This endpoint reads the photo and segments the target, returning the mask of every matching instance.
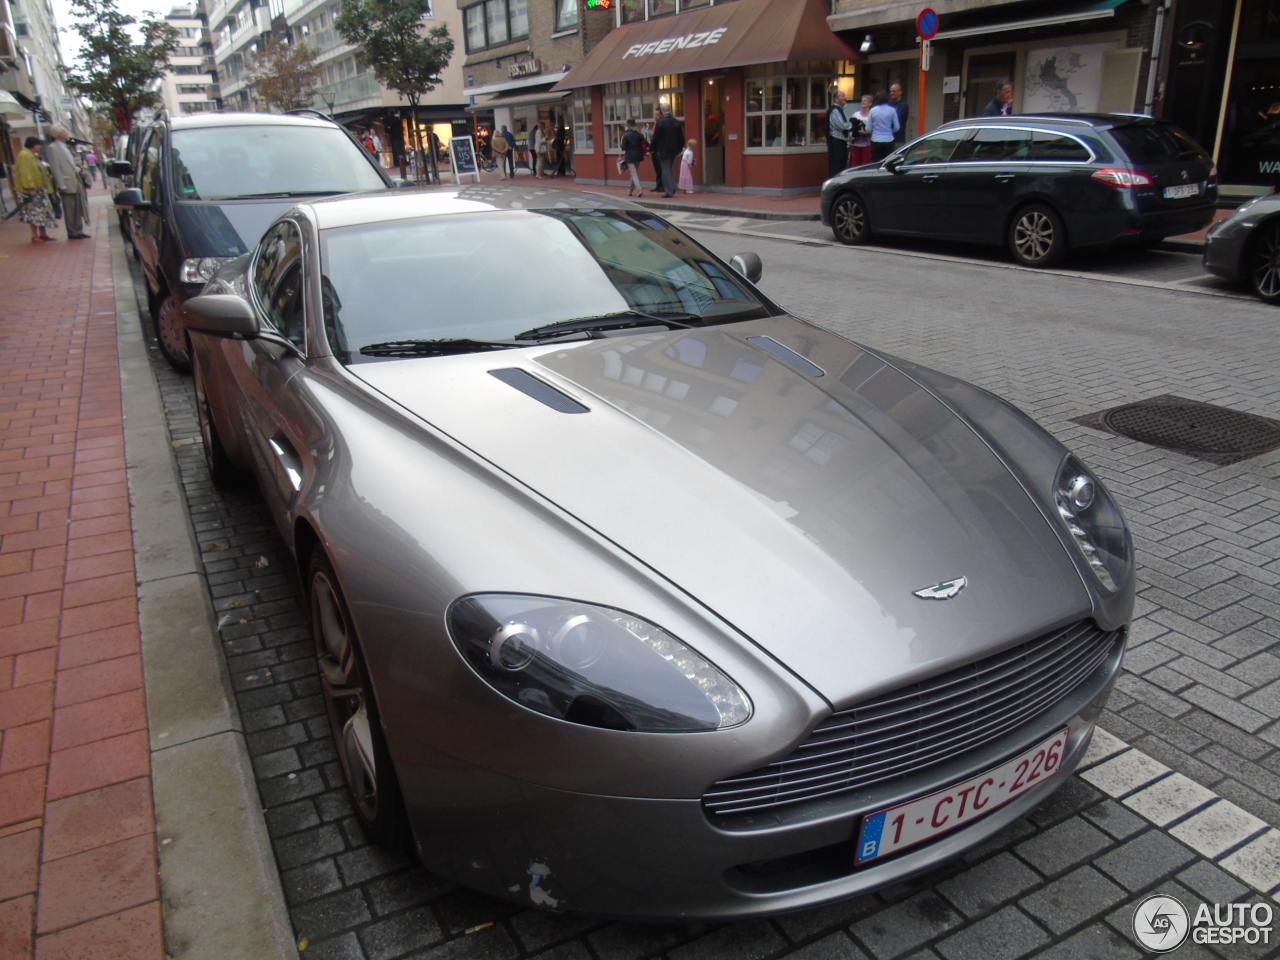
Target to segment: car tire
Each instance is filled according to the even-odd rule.
[[[157,343],[163,356],[173,369],[181,373],[191,373],[191,352],[189,338],[182,319],[182,308],[176,297],[168,290],[162,289],[151,300]]]
[[[387,848],[404,849],[412,839],[401,791],[382,729],[380,717],[352,619],[333,568],[321,549],[317,547],[309,561],[308,588],[312,632],[316,648],[321,684],[334,741],[358,820],[369,841]]]
[[[1280,305],[1280,219],[1274,219],[1261,225],[1250,244],[1246,258],[1246,275],[1253,293],[1266,303]]]
[[[1067,246],[1065,229],[1060,218],[1053,209],[1043,204],[1029,204],[1018,211],[1010,225],[1008,232],[1008,248],[1014,259],[1024,266],[1037,267],[1051,267],[1061,262],[1066,255]]]
[[[868,242],[872,234],[869,217],[865,204],[861,197],[853,193],[846,193],[837,198],[831,210],[831,223],[834,236],[840,242],[847,245],[860,245]]]
[[[193,371],[198,423],[203,445],[205,462],[212,482],[215,487],[224,488],[235,486],[243,479],[243,473],[230,458],[222,442],[209,406],[203,377],[199,365],[195,364]]]

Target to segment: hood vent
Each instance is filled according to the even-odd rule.
[[[588,408],[525,370],[518,368],[504,368],[489,371],[490,375],[560,413],[577,414],[589,412]]]
[[[820,367],[790,348],[767,336],[756,336],[747,338],[748,342],[796,369],[807,376],[815,378],[824,376],[825,371]]]

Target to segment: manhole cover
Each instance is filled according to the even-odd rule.
[[[1280,422],[1214,405],[1168,395],[1164,395],[1077,418],[1074,422],[1221,465],[1235,463],[1280,447]]]

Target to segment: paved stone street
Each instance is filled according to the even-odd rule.
[[[784,305],[889,352],[928,363],[1006,395],[1061,437],[1100,472],[1124,506],[1137,537],[1143,587],[1126,670],[1086,769],[1032,816],[962,862],[871,897],[784,917],[715,926],[641,925],[531,911],[454,887],[366,843],[352,818],[319,695],[303,602],[286,550],[253,486],[222,493],[210,485],[202,459],[189,379],[172,373],[151,350],[170,433],[298,942],[304,958],[550,958],[610,960],[786,957],[929,960],[1141,957],[1131,932],[1135,904],[1152,892],[1172,893],[1186,904],[1276,901],[1280,888],[1280,610],[1280,453],[1223,468],[1080,427],[1072,419],[1123,402],[1168,392],[1264,415],[1280,411],[1280,347],[1274,310],[1254,303],[1120,286],[978,264],[941,264],[895,252],[814,248],[708,232],[699,238],[723,255],[754,247],[765,259],[764,289]],[[1178,958],[1276,956],[1277,945],[1210,947],[1186,944]]]

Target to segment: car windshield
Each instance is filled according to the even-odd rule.
[[[173,131],[172,138],[174,174],[179,196],[185,199],[215,200],[320,195],[386,188],[386,184],[359,149],[342,130],[335,127],[298,124],[210,127]]]
[[[646,212],[556,209],[503,211],[378,223],[325,230],[321,236],[325,323],[333,350],[345,362],[358,362],[361,348],[396,343],[395,355],[409,355],[414,341],[454,341],[528,343],[539,339],[591,335],[652,323],[686,326],[760,318],[772,312],[733,271],[726,270],[688,236]],[[450,343],[439,352],[458,352],[465,344]],[[540,330],[554,324],[565,324],[564,329]]]

